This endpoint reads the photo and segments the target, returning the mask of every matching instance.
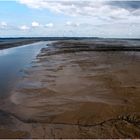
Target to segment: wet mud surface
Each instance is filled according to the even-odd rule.
[[[59,41],[52,44],[47,48],[42,49],[32,67],[24,71],[24,75],[20,80],[10,96],[7,100],[1,101],[0,108],[0,137],[2,138],[6,137],[17,138],[140,138],[140,59],[140,51],[125,50],[121,51],[115,49],[107,51],[95,51],[95,43],[91,42],[90,43],[73,41]],[[138,48],[138,44],[134,47]],[[7,135],[3,134],[7,133]]]

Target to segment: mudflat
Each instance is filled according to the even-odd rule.
[[[9,133],[4,137],[19,138],[140,138],[140,60],[139,43],[133,45],[126,42],[107,42],[85,41],[87,40],[80,41],[71,40],[67,41],[58,41],[50,44],[50,47],[42,49],[32,67],[23,72],[26,74],[20,79],[19,83],[12,92],[11,96],[7,100],[1,101],[0,110],[1,115],[0,136],[2,139],[4,132]]]

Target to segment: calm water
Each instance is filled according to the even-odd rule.
[[[31,64],[32,60],[34,60],[41,49],[42,48],[46,47],[47,42],[40,42],[32,44],[31,44],[18,47],[2,50],[0,50],[0,96],[1,98],[4,97],[8,96],[10,93],[10,92],[16,83],[17,79],[22,75],[22,69],[26,68],[27,67]]]

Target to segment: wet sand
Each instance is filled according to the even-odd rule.
[[[0,120],[0,138],[53,138],[140,138],[140,60],[139,43],[132,46],[123,42],[116,42],[115,45],[111,42],[107,42],[101,43],[93,41],[74,41],[61,41],[50,44],[50,47],[42,49],[32,67],[26,70],[24,76],[20,79],[19,83],[12,92],[12,95],[6,101],[1,101],[0,108],[1,109],[0,114],[2,114]],[[119,48],[121,46],[126,47],[123,50]],[[106,46],[110,46],[109,50],[107,50]],[[104,47],[102,49],[98,47]]]

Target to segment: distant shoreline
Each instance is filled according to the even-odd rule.
[[[90,44],[86,42],[90,42],[93,47],[94,44],[94,51],[140,51],[140,39],[125,39],[111,38],[107,38],[89,37],[42,37],[24,38],[20,37],[22,38],[0,38],[0,50],[10,48],[33,43],[41,41],[59,41],[63,42],[68,41],[66,45],[72,41],[80,41],[79,44],[83,40],[88,45]],[[136,46],[135,44],[136,42]]]
[[[0,42],[0,50],[4,49],[11,48],[23,45],[25,45],[33,43],[38,42],[38,40],[29,40],[25,39],[27,40],[17,40],[13,41],[12,39],[12,41],[4,42]]]
[[[19,46],[24,45],[25,45],[41,41],[47,41],[62,40],[68,40],[72,39],[76,40],[87,39],[89,38],[77,37],[78,38],[70,37],[29,37],[27,38],[21,37],[17,38],[0,38],[0,50],[10,48]],[[97,39],[95,38],[90,38],[93,39]]]

